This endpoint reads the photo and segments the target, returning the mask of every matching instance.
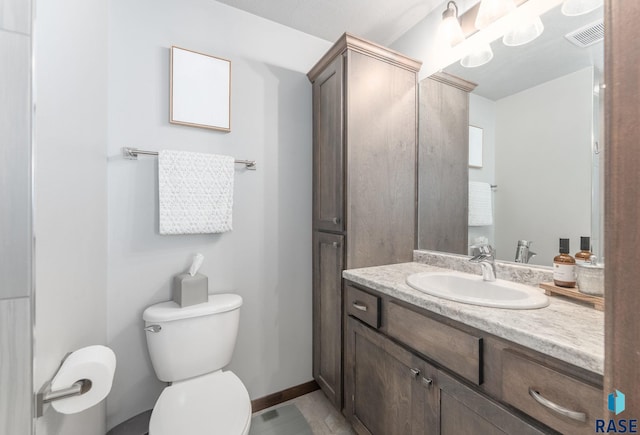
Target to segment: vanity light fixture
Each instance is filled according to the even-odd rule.
[[[544,26],[539,16],[528,13],[524,13],[521,9],[517,9],[514,13],[514,23],[512,29],[503,36],[503,43],[507,46],[518,46],[526,44],[534,40],[542,34],[544,29]]]
[[[477,44],[472,52],[462,58],[460,62],[463,67],[470,68],[478,67],[487,63],[493,58],[493,52],[488,42]]]
[[[479,30],[485,29],[487,27],[492,23],[500,18],[516,9],[516,7],[513,0],[482,0],[479,7],[475,22],[475,27]]]
[[[564,0],[561,10],[564,15],[569,16],[576,16],[585,14],[593,11],[603,5],[604,0]]]
[[[440,26],[441,37],[452,47],[464,40],[465,38],[458,20],[458,9],[457,4],[453,1],[449,1],[445,10],[442,14],[442,22]]]

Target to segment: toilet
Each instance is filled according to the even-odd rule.
[[[236,341],[242,297],[234,294],[217,294],[208,296],[208,302],[182,308],[177,303],[170,301],[152,305],[143,312],[149,354],[155,373],[160,380],[172,384],[164,388],[153,409],[149,427],[149,435],[245,435],[249,432],[251,417],[251,404],[249,395],[244,385],[233,372],[221,370],[230,362]]]

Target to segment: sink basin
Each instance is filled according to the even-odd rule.
[[[510,309],[535,309],[549,306],[549,299],[541,290],[525,285],[499,279],[493,282],[483,281],[483,276],[479,276],[457,272],[425,272],[413,274],[407,277],[407,284],[417,290],[435,296],[463,303],[490,307]]]

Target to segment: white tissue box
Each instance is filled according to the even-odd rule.
[[[197,272],[193,277],[188,272],[174,276],[173,300],[182,307],[185,307],[207,302],[208,300],[208,277]]]

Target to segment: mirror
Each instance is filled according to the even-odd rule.
[[[225,131],[230,131],[230,61],[212,56],[173,46],[171,50],[170,83],[170,123],[179,124]]]
[[[469,96],[469,125],[481,129],[482,145],[481,167],[477,167],[478,156],[470,154],[474,161],[459,162],[468,167],[469,182],[480,182],[492,187],[489,195],[492,205],[491,225],[468,226],[469,255],[475,243],[487,242],[495,248],[498,260],[514,261],[518,240],[532,241],[531,251],[538,253],[529,260],[530,264],[550,266],[558,250],[558,238],[571,238],[571,255],[580,250],[580,236],[591,236],[592,252],[601,258],[602,237],[603,171],[603,99],[600,85],[604,67],[603,40],[584,47],[575,46],[565,35],[584,27],[587,38],[602,28],[591,25],[603,19],[603,8],[585,15],[574,17],[563,16],[558,5],[541,16],[545,29],[542,35],[531,43],[515,47],[504,46],[500,37],[491,44],[494,56],[490,63],[474,68],[464,68],[457,62],[444,68],[445,72],[478,85]],[[418,241],[418,249],[435,249],[428,246],[421,246]],[[584,42],[584,35],[578,35],[577,40]]]

